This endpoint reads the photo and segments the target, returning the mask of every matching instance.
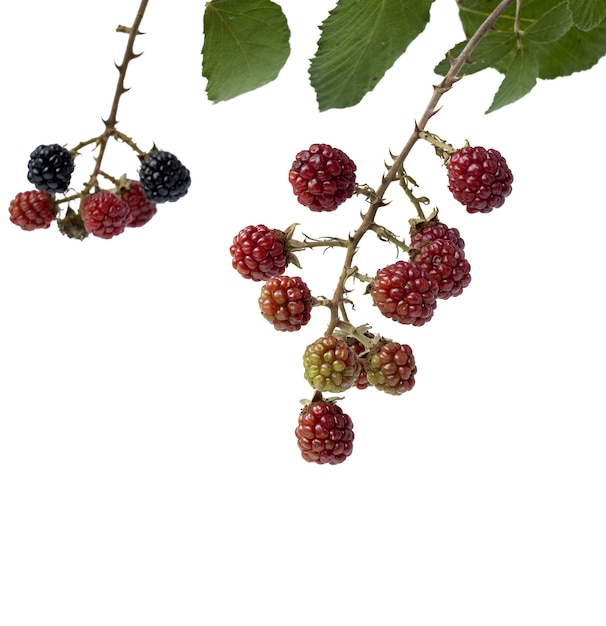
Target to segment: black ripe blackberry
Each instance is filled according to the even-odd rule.
[[[142,163],[139,173],[140,184],[147,199],[156,203],[173,202],[186,195],[191,183],[190,171],[183,165],[179,159],[169,152],[163,151],[154,151],[146,156]]]
[[[28,165],[28,179],[37,189],[51,194],[58,193],[64,193],[68,188],[70,184],[71,175],[74,169],[74,162],[71,153],[65,148],[57,144],[52,144],[48,145],[39,145],[30,155],[30,159]]]

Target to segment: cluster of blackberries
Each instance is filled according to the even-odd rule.
[[[340,245],[350,247],[359,244],[360,239],[308,239],[306,243],[292,240],[294,225],[283,231],[259,223],[241,229],[232,240],[230,250],[232,266],[245,279],[262,283],[258,304],[262,316],[278,331],[298,331],[310,321],[313,308],[324,305],[333,307],[328,331],[307,346],[303,355],[303,376],[316,393],[301,411],[295,432],[302,457],[307,461],[322,464],[341,464],[352,454],[354,440],[353,421],[336,403],[337,398],[325,398],[324,393],[343,393],[351,388],[362,389],[373,388],[390,395],[399,396],[413,389],[417,372],[415,356],[410,345],[369,332],[370,325],[353,326],[335,307],[334,299],[315,298],[303,278],[284,274],[291,265],[300,266],[294,253],[308,247]],[[471,281],[471,266],[465,255],[465,243],[457,228],[451,228],[439,220],[436,210],[432,216],[412,219],[408,246],[395,235],[387,239],[407,251],[409,257],[379,269],[373,277],[360,275],[355,267],[355,276],[368,282],[366,292],[382,315],[402,325],[422,326],[432,320],[438,301],[460,296]],[[356,164],[343,151],[323,143],[316,143],[297,153],[289,169],[288,180],[299,203],[314,212],[333,212],[355,193],[367,194],[370,188],[356,185]],[[487,213],[502,206],[512,189],[513,175],[504,158],[497,150],[467,146],[447,154],[439,152],[447,168],[449,190],[469,213]],[[352,302],[343,285],[338,306]],[[353,267],[345,266],[340,276],[353,275]],[[362,236],[372,228],[365,224]],[[334,324],[335,310],[339,322]]]
[[[157,212],[157,204],[176,201],[186,195],[191,183],[190,172],[175,155],[167,151],[155,150],[142,157],[138,180],[132,180],[124,176],[116,180],[112,190],[95,190],[57,200],[56,194],[66,194],[70,186],[71,178],[75,166],[73,153],[59,144],[39,145],[30,155],[27,178],[36,188],[20,193],[9,203],[10,221],[27,231],[48,228],[55,219],[61,232],[71,238],[83,239],[90,234],[107,240],[123,232],[128,227],[139,227],[147,223]],[[59,204],[77,199],[80,203],[77,213],[68,207],[64,216],[59,217]]]

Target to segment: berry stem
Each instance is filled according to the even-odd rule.
[[[359,187],[358,192],[364,193],[369,201],[369,208],[365,214],[359,227],[351,236],[346,252],[343,268],[329,306],[331,313],[330,320],[325,334],[330,335],[339,324],[339,306],[344,297],[346,280],[351,276],[352,262],[362,238],[373,226],[377,211],[386,204],[384,197],[389,186],[400,177],[403,171],[403,165],[410,152],[425,130],[428,122],[438,111],[438,104],[443,95],[450,90],[459,79],[458,74],[469,59],[473,51],[485,35],[491,30],[498,19],[515,0],[502,0],[479,27],[469,40],[457,58],[451,58],[451,67],[439,84],[434,86],[432,95],[425,109],[408,140],[387,171],[383,176],[381,183],[373,194],[365,193],[365,189]],[[418,203],[416,204],[420,219],[425,219]]]
[[[80,195],[84,198],[96,184],[101,168],[102,162],[108,142],[112,136],[116,136],[117,114],[120,98],[129,90],[124,85],[126,73],[130,62],[140,56],[142,53],[135,53],[133,48],[136,37],[141,34],[139,28],[149,0],[141,0],[135,19],[131,27],[117,26],[117,32],[128,33],[128,39],[121,65],[116,64],[119,74],[109,116],[104,120],[105,130],[100,136],[83,144],[84,145],[96,141],[99,152],[95,160],[95,166],[91,175]],[[120,133],[120,138],[124,140],[124,136]]]

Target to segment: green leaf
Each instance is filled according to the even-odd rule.
[[[213,102],[225,101],[255,89],[272,81],[278,76],[290,53],[289,39],[290,33],[286,19],[279,5],[269,0],[214,0],[206,3],[204,15],[204,42],[202,50],[202,74],[207,80],[206,90],[209,99]]]
[[[502,32],[492,31],[485,35],[476,47],[470,57],[469,63],[463,66],[458,75],[461,76],[473,74],[489,67],[498,67],[502,62],[505,68],[509,66],[517,49],[516,39],[513,32]],[[468,41],[462,41],[454,46],[449,52],[445,59],[438,64],[434,71],[441,75],[445,75],[449,70],[451,66],[449,58],[456,58],[462,51]]]
[[[344,108],[356,105],[367,93],[373,89],[385,73],[404,52],[412,41],[423,31],[429,20],[429,11],[433,0],[340,0],[321,26],[321,33],[316,53],[311,62],[309,71],[311,84],[315,90],[320,112],[332,108]]]
[[[606,53],[606,20],[598,27],[588,32],[584,32],[573,26],[563,37],[556,41],[548,44],[537,44],[533,43],[529,46],[539,62],[539,77],[543,79],[552,79],[569,75],[575,72],[587,70],[594,66]]]
[[[578,29],[582,31],[588,31],[594,29],[606,19],[606,0],[568,0],[570,9],[571,10],[574,22]]]
[[[555,41],[565,35],[573,24],[572,15],[566,4],[560,4],[529,25],[523,32],[523,41],[528,40],[542,43]]]
[[[538,63],[534,55],[521,47],[516,54],[497,92],[494,97],[493,101],[486,113],[492,112],[521,98],[531,91],[537,82],[538,72]]]

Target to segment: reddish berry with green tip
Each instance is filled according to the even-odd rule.
[[[343,151],[326,144],[316,143],[297,154],[289,172],[289,179],[294,193],[301,204],[316,212],[332,211],[352,196],[355,190],[356,170],[356,165]]]
[[[256,226],[250,225],[241,230],[234,238],[230,250],[232,258],[232,265],[242,277],[256,281],[264,281],[279,275],[283,274],[288,264],[288,253],[284,233],[261,224]]]
[[[418,249],[412,250],[414,263],[418,265],[426,274],[438,283],[438,299],[446,299],[460,295],[471,282],[470,265],[466,258],[463,250],[451,241],[444,239],[437,239],[433,241],[422,242]]]
[[[435,280],[424,272],[422,268],[413,262],[405,261],[399,261],[380,270],[373,281],[370,293],[375,304],[383,315],[400,323],[421,326],[432,319],[437,304],[438,286]]]
[[[55,217],[55,210],[50,196],[46,191],[32,190],[18,193],[9,205],[9,218],[12,223],[27,231],[39,229],[48,229]]]
[[[311,386],[319,391],[333,392],[341,392],[349,388],[355,383],[361,368],[355,352],[345,341],[332,335],[328,335],[318,339],[307,347],[303,355],[304,376]]]
[[[353,450],[354,433],[352,420],[339,406],[332,402],[321,400],[309,403],[300,413],[295,433],[300,451],[304,460],[320,464],[328,464],[335,465],[344,462],[351,454]]]
[[[502,206],[505,200],[510,194],[512,190],[513,175],[505,159],[499,151],[478,146],[474,147],[468,146],[459,150],[450,156],[447,163],[448,179],[448,187],[455,199],[464,205],[469,213],[487,213]]]
[[[387,340],[378,349],[370,353],[363,363],[369,383],[379,390],[392,395],[400,395],[412,389],[415,384],[415,376],[417,369],[412,349],[409,345]]]
[[[104,239],[109,239],[120,234],[125,230],[130,214],[129,206],[123,199],[111,192],[102,190],[89,195],[85,197],[81,204],[80,213],[85,228],[88,233]]]
[[[299,277],[278,276],[268,280],[262,287],[259,299],[259,307],[264,318],[272,324],[277,331],[298,331],[310,321],[313,299],[306,283]]]

